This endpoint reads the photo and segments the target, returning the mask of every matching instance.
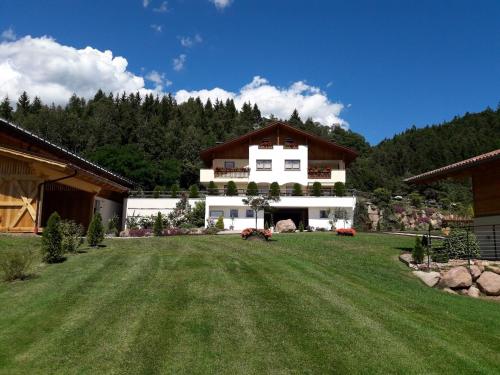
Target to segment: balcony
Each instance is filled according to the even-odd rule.
[[[217,178],[247,178],[249,177],[250,169],[248,168],[220,168],[216,167],[214,171],[214,177]]]
[[[332,172],[331,168],[327,167],[320,168],[320,167],[312,167],[308,168],[308,179],[331,179]]]

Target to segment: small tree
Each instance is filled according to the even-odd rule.
[[[87,242],[91,247],[95,247],[99,245],[104,239],[104,228],[102,222],[102,218],[100,213],[96,212],[93,216],[87,232]]]
[[[194,184],[190,186],[189,193],[189,198],[199,198],[199,190],[197,185],[195,184]]]
[[[63,257],[62,236],[60,228],[60,223],[61,219],[58,213],[56,211],[50,215],[47,224],[43,231],[42,236],[42,250],[43,260],[48,263],[54,263],[60,261]]]
[[[224,230],[224,219],[222,215],[220,216],[219,216],[216,222],[215,227],[220,230]]]
[[[258,195],[258,187],[256,183],[252,181],[252,182],[249,183],[247,187],[247,193],[246,191],[247,196],[254,196]]]
[[[171,184],[171,189],[169,190],[171,190],[170,194],[172,198],[176,198],[178,195],[179,190],[179,186],[177,184],[173,184],[172,186]]]
[[[166,187],[157,185],[157,186],[154,187],[153,193],[153,197],[155,198],[159,198],[161,194],[165,191],[165,188]]]
[[[235,183],[232,180],[228,182],[226,190],[226,195],[229,196],[234,196],[238,195],[237,187]]]
[[[257,229],[258,217],[258,212],[263,211],[270,206],[270,201],[277,202],[281,199],[279,197],[259,196],[248,196],[242,200],[244,204],[249,206],[254,212],[255,220],[255,229]]]
[[[317,197],[321,196],[321,192],[322,186],[320,182],[317,181],[313,183],[312,188],[312,194]]]
[[[188,219],[187,218],[188,223],[193,225],[197,227],[203,227],[205,222],[205,210],[206,206],[205,201],[198,201],[187,215]]]
[[[292,194],[294,196],[302,196],[303,194],[302,190],[302,186],[298,183],[296,183],[293,185],[293,189]]]
[[[218,195],[218,191],[217,186],[214,182],[215,181],[210,181],[207,188],[208,194],[214,196],[214,195]]]
[[[273,182],[272,184],[271,182],[269,193],[270,196],[275,198],[280,196],[280,187],[278,183],[279,182]]]
[[[174,227],[178,227],[178,226],[187,222],[191,211],[191,208],[189,204],[188,197],[187,193],[182,193],[180,198],[176,205],[175,209],[169,213],[168,218],[168,222]]]
[[[76,253],[79,246],[83,244],[83,239],[84,229],[82,225],[78,224],[74,221],[70,220],[62,220],[59,224],[60,229],[62,238],[61,245],[64,253]]]
[[[155,236],[162,236],[164,227],[163,226],[163,220],[161,212],[158,212],[157,217],[156,215],[155,221],[153,227],[153,232]]]
[[[299,224],[299,232],[303,232],[304,230],[304,225],[302,221],[300,221]]]
[[[334,191],[336,196],[341,197],[345,196],[346,192],[345,184],[342,182],[339,181],[334,184]]]
[[[422,245],[422,240],[417,235],[415,238],[415,245],[412,252],[412,256],[415,263],[419,264],[423,262],[425,253],[424,247]]]

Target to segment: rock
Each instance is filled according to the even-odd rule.
[[[479,266],[475,265],[471,265],[469,271],[472,277],[473,281],[474,281],[481,275],[482,271]]]
[[[411,272],[416,276],[428,286],[430,287],[434,287],[439,281],[441,277],[439,273],[437,272],[430,272],[416,271]]]
[[[400,253],[399,259],[400,261],[409,266],[412,261],[413,261],[412,254],[410,253],[402,253],[401,255]]]
[[[460,267],[455,267],[444,273],[439,283],[440,288],[444,288],[461,289],[470,287],[472,284],[472,278],[467,268],[463,266],[458,266]]]
[[[129,229],[124,229],[126,230],[121,231],[119,235],[121,237],[129,237],[130,235]]]
[[[486,265],[485,268],[486,272],[487,271],[493,272],[500,275],[500,267],[492,265]]]
[[[490,271],[486,271],[481,274],[477,281],[477,284],[480,290],[484,293],[491,296],[500,296],[500,275]]]
[[[443,290],[444,292],[457,295],[458,293],[455,291],[449,288],[444,288]]]
[[[473,286],[472,286],[468,289],[467,294],[469,296],[475,298],[479,298],[480,296],[480,291],[477,287]]]
[[[288,220],[281,220],[277,222],[276,227],[277,232],[283,233],[290,232],[295,232],[297,228],[296,227],[294,223],[291,219],[286,219]]]

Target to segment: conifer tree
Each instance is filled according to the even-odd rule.
[[[54,211],[50,216],[44,229],[42,235],[42,250],[43,260],[48,263],[55,263],[59,261],[63,258],[62,235],[60,225],[61,219],[58,213]]]
[[[10,104],[9,96],[5,96],[1,103],[0,104],[0,118],[2,118],[8,121],[12,120],[13,116],[13,109]]]
[[[163,226],[163,218],[161,212],[158,212],[157,217],[156,215],[155,221],[153,227],[153,231],[155,236],[162,236],[164,227]]]
[[[210,181],[207,188],[208,194],[209,195],[218,195],[218,191],[217,186],[214,182],[215,181]]]
[[[280,195],[280,187],[278,183],[279,182],[272,182],[270,186],[269,195],[272,197],[279,197]]]
[[[28,114],[30,110],[30,100],[28,95],[25,90],[20,96],[17,103],[17,111],[15,111],[24,115]]]
[[[192,184],[189,190],[189,198],[199,198],[199,193],[198,186],[196,184]]]
[[[88,244],[92,247],[97,247],[104,239],[104,228],[102,222],[102,217],[100,213],[96,212],[93,216],[87,232],[87,240]]]
[[[219,216],[216,222],[215,227],[220,230],[224,230],[224,222],[222,214],[221,216]]]

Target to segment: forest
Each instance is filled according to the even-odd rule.
[[[245,103],[239,111],[232,100],[203,103],[199,98],[178,104],[171,95],[160,96],[148,95],[141,97],[138,93],[115,95],[99,91],[89,100],[73,95],[65,105],[47,105],[35,96],[32,100],[26,92],[18,98],[14,106],[6,96],[0,104],[0,116],[134,181],[142,189],[151,190],[158,186],[168,187],[176,183],[184,188],[197,183],[201,161],[199,157],[200,150],[264,126],[275,118],[264,118],[256,104]],[[301,119],[296,110],[287,121],[292,125],[358,151],[359,156],[349,169],[347,183],[349,188],[368,193],[378,188],[385,188],[393,194],[404,195],[417,189],[428,199],[448,199],[452,201],[467,202],[471,199],[468,181],[459,184],[446,182],[424,187],[408,186],[403,182],[403,178],[489,151],[500,148],[500,107],[495,110],[488,108],[481,112],[453,118],[450,122],[418,128],[414,126],[372,147],[362,135],[339,127],[324,126],[309,119]]]

